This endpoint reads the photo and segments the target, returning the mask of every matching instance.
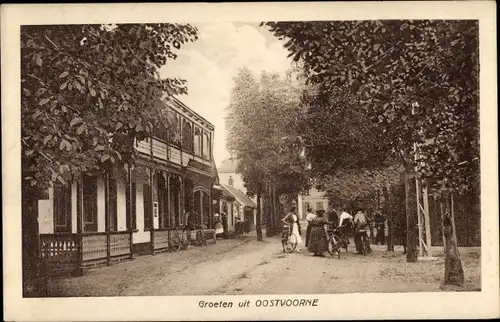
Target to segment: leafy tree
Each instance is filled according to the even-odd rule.
[[[287,39],[286,46],[294,60],[303,62],[309,82],[322,86],[322,91],[332,95],[354,95],[357,102],[364,105],[372,120],[382,127],[390,152],[399,156],[406,170],[406,184],[409,189],[410,175],[417,166],[419,176],[439,178],[433,188],[439,193],[450,191],[459,193],[468,188],[477,180],[478,166],[473,160],[479,157],[478,130],[478,27],[477,21],[451,21],[424,20],[420,21],[266,22],[274,36]],[[408,261],[417,261],[414,206],[407,188]],[[458,251],[446,253],[453,260],[447,261],[445,283],[463,284],[463,276]],[[426,147],[415,164],[414,146],[426,142]],[[456,234],[450,225],[452,242],[456,245]],[[449,226],[454,220],[446,220],[442,223]]]
[[[238,172],[242,173],[249,195],[257,195],[258,205],[258,223],[260,223],[260,198],[267,186],[275,189],[277,195],[286,193],[297,194],[309,183],[308,174],[304,167],[304,162],[299,156],[302,146],[300,131],[303,110],[300,103],[300,86],[294,83],[292,76],[282,79],[277,75],[263,72],[258,83],[249,70],[243,68],[235,79],[235,85],[233,89],[226,124],[228,131],[228,148],[238,161]],[[260,225],[257,231],[260,237]]]
[[[175,24],[123,24],[114,26],[92,25],[69,25],[25,26],[21,27],[21,123],[23,194],[23,223],[25,239],[23,243],[23,264],[36,263],[38,247],[37,199],[40,193],[54,183],[64,184],[84,173],[101,172],[114,165],[133,164],[135,156],[134,141],[143,139],[151,134],[155,126],[168,127],[168,120],[162,99],[187,92],[185,81],[173,78],[161,79],[157,70],[169,60],[177,58],[175,52],[183,44],[197,39],[197,29],[191,25]],[[27,273],[34,267],[26,267]],[[25,276],[24,281],[30,280]]]
[[[179,79],[160,79],[157,72],[169,59],[176,59],[175,48],[180,48],[181,44],[196,39],[196,29],[189,25],[165,24],[146,24],[142,25],[119,25],[114,28],[97,25],[24,26],[21,33],[22,63],[21,75],[22,97],[22,137],[24,178],[31,187],[46,188],[50,182],[68,180],[78,173],[102,169],[103,164],[132,162],[134,155],[133,142],[149,136],[155,126],[168,125],[163,104],[160,100],[164,95],[169,96],[188,92],[184,81]]]

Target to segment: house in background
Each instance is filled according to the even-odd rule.
[[[235,201],[233,209],[233,214],[235,218],[239,216],[242,219],[250,219],[253,227],[256,225],[256,197],[251,198],[247,196],[247,190],[244,184],[243,178],[241,174],[236,173],[237,162],[235,160],[227,159],[217,168],[220,185],[230,194],[235,198]]]
[[[306,193],[298,195],[298,202],[297,209],[299,216],[304,220],[306,216],[308,207],[312,209],[314,214],[318,210],[327,210],[329,201],[327,197],[325,196],[325,192],[319,190],[315,187],[313,187]]]
[[[234,226],[236,222],[237,218],[251,223],[250,229],[251,227],[256,225],[256,210],[257,206],[247,195],[240,190],[233,187],[229,185],[222,184],[225,193],[229,195],[233,198],[233,201],[228,205],[227,210],[231,207],[231,216],[227,211],[228,217],[228,230],[234,231]]]

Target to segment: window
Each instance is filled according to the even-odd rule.
[[[323,206],[323,202],[317,202],[316,205],[316,210],[324,210]]]
[[[201,132],[200,128],[196,127],[195,126],[194,141],[194,154],[200,156],[201,156],[202,152],[201,150],[202,146],[202,141],[201,143],[202,138],[201,136]]]
[[[109,179],[109,205],[110,227],[110,231],[117,231],[117,183],[116,179]]]
[[[148,184],[144,184],[143,187],[143,192],[144,212],[144,228],[145,230],[150,229],[152,228],[152,224],[151,220],[152,214],[152,207],[151,192],[150,187]]]
[[[171,127],[169,133],[169,142],[174,145],[176,146],[180,146],[182,138],[181,136],[181,132],[180,119],[179,115],[175,114],[171,119],[172,122]]]
[[[168,202],[168,197],[166,185],[166,180],[164,176],[160,174],[157,177],[157,182],[158,204],[159,226],[161,228],[165,228],[169,226],[171,224],[166,220],[168,220],[167,216],[168,208],[167,210]]]
[[[83,226],[85,232],[97,232],[97,177],[91,176],[84,176],[83,181]]]
[[[182,138],[182,149],[189,152],[193,152],[193,138],[192,127],[189,121],[185,120],[183,121]]]
[[[228,185],[232,187],[233,187],[234,181],[231,175],[228,180]]]
[[[155,129],[155,137],[163,141],[167,141],[168,139],[168,134],[167,129],[162,125],[164,124],[159,124]]]
[[[303,210],[307,211],[309,211],[307,210],[311,208],[311,207],[309,202],[305,202],[305,206],[304,207],[305,209]]]
[[[204,133],[203,138],[203,145],[202,143],[203,151],[203,158],[210,160],[210,151],[211,147],[210,144],[211,142],[210,138],[209,133]]]
[[[53,204],[54,212],[53,216],[54,222],[54,232],[59,233],[71,233],[71,201],[72,203],[71,194],[71,185],[61,186],[54,186],[54,197]]]

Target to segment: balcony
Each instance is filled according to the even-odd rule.
[[[192,160],[197,162],[206,166],[211,166],[210,156],[202,157],[193,153],[194,152],[187,151],[165,141],[157,138],[146,139],[145,140],[136,142],[136,148],[139,153],[145,157],[154,159],[156,161],[170,162],[176,165],[187,167],[189,162]]]

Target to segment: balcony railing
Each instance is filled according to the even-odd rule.
[[[136,143],[136,149],[142,154],[147,156],[152,157],[157,160],[164,161],[168,161],[178,165],[187,166],[190,160],[194,160],[203,164],[210,166],[211,162],[208,156],[202,157],[197,155],[192,152],[184,150],[176,146],[157,138],[153,138],[151,145],[150,139],[143,140]]]

